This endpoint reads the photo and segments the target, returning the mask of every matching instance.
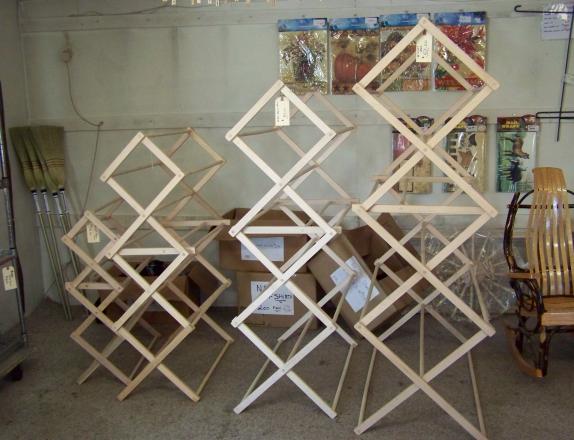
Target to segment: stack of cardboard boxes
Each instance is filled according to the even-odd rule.
[[[258,296],[264,291],[272,277],[268,270],[238,241],[230,236],[227,229],[218,236],[219,242],[219,268],[236,271],[236,287],[238,294],[237,300],[239,311],[243,310]],[[246,320],[248,324],[276,327],[288,327],[297,320],[306,312],[306,308],[298,301],[287,287],[282,287],[276,292],[254,313]],[[273,263],[280,267],[294,255],[306,243],[307,237],[300,235],[290,235],[286,236],[259,236],[251,239]],[[291,280],[313,300],[317,302],[317,288],[315,279],[312,274],[308,273],[308,268],[305,264]],[[254,226],[289,226],[294,224],[282,211],[269,211],[250,224]],[[230,219],[232,226],[247,213],[247,209],[237,208],[224,214],[224,218]],[[301,219],[307,220],[305,213],[297,212]],[[316,320],[311,324],[311,328],[317,328]]]
[[[343,231],[343,234],[332,240],[329,245],[357,274],[346,294],[341,310],[341,317],[351,329],[359,319],[365,305],[375,261],[388,250],[389,246],[368,227],[364,226],[356,229]],[[219,263],[221,268],[236,271],[239,312],[249,305],[265,288],[272,277],[267,270],[241,243],[230,236],[226,230],[219,237]],[[297,272],[293,280],[312,300],[317,301],[323,293],[329,291],[347,275],[325,252],[320,252]],[[287,288],[281,288],[252,315],[247,322],[252,324],[276,327],[288,327],[298,319],[306,310]],[[298,251],[308,239],[304,236],[296,235],[289,236],[257,237],[252,239],[259,248],[279,267]],[[366,307],[366,313],[377,305],[396,287],[395,283],[381,273],[371,294],[371,298]],[[293,225],[292,221],[281,211],[269,211],[255,220],[252,226],[286,226]],[[415,272],[402,258],[395,254],[385,263],[404,281]],[[384,213],[377,220],[398,239],[403,236],[401,230],[390,215]],[[381,324],[410,302],[410,297],[404,296],[402,302],[394,309],[380,317],[372,324],[373,329]],[[223,215],[234,225],[246,213],[247,209],[237,208]],[[429,285],[421,282],[414,287],[422,297]],[[411,252],[416,253],[412,246],[407,246]],[[303,220],[306,214],[298,213]],[[341,297],[337,295],[335,302]]]

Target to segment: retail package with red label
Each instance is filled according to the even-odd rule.
[[[424,157],[404,176],[394,188],[396,192],[404,193],[423,194],[432,192],[432,183],[419,178],[432,177],[432,163],[428,158]],[[410,141],[403,135],[395,129],[392,131],[392,138],[393,160],[395,160],[408,149],[411,145]],[[413,119],[420,128],[427,129],[434,123],[434,119],[426,116],[420,116]],[[420,150],[416,149],[412,153],[408,155],[407,159]]]
[[[417,24],[419,19],[424,16],[428,18],[428,14],[422,14],[407,13],[403,14],[398,14],[382,15],[379,20],[381,24],[380,38],[381,44],[381,58],[385,56],[388,52],[396,46],[399,41]],[[414,62],[397,78],[385,87],[385,91],[422,91],[430,89],[431,69],[430,63]],[[415,53],[416,49],[416,42],[412,41],[401,53],[382,73],[382,82],[385,83],[391,75]]]
[[[486,30],[486,12],[459,12],[457,13],[434,13],[434,22],[439,28],[446,35],[477,63],[483,70],[486,65]],[[474,74],[468,68],[440,43],[436,42],[436,52],[475,89],[483,86],[483,82]],[[448,73],[446,69],[438,64],[435,64],[434,75],[434,87],[438,90],[464,90],[465,88],[460,82]]]
[[[328,94],[328,23],[326,17],[317,19],[291,19],[278,21],[280,60],[280,79],[297,94],[318,91],[324,94]]]
[[[329,20],[330,34],[331,64],[331,89],[333,94],[353,94],[352,87],[366,75],[375,65],[379,59],[379,22],[378,17],[355,17],[351,18],[337,18]],[[378,82],[374,81],[369,84],[369,90],[377,90]]]
[[[466,118],[457,125],[446,137],[446,152],[461,165],[474,179],[472,183],[475,188],[482,192],[486,191],[485,170],[487,134],[487,118],[479,115],[473,115]],[[455,192],[456,186],[450,183],[444,183],[444,192]]]

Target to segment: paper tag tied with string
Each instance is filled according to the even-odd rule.
[[[86,228],[87,238],[87,242],[91,244],[100,242],[100,234],[99,229],[91,222],[87,224]]]
[[[280,96],[275,101],[275,126],[279,127],[286,126],[290,126],[290,101],[286,97]]]
[[[427,33],[419,37],[416,42],[416,63],[430,63],[432,60],[432,47],[433,41],[431,33]]]
[[[2,268],[2,273],[4,286],[4,290],[6,291],[13,290],[17,288],[17,284],[15,270],[14,266],[10,265],[11,266],[6,266]]]

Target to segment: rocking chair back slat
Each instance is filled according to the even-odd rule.
[[[553,296],[574,295],[573,283],[571,268],[574,261],[574,249],[568,199],[568,193],[564,176],[562,170],[557,168],[543,167],[533,169],[534,181],[533,198],[529,216],[526,244],[530,273],[538,280],[540,289],[544,296]]]

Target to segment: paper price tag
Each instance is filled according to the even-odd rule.
[[[430,63],[432,60],[432,43],[433,43],[431,34],[425,34],[418,38],[416,45],[416,63]]]
[[[290,126],[290,104],[289,100],[285,97],[278,97],[275,101],[275,126],[279,127],[284,126]]]
[[[87,242],[91,244],[92,243],[99,243],[100,241],[100,234],[98,228],[92,223],[88,223],[86,227],[87,233]]]
[[[4,290],[6,291],[13,290],[17,288],[17,284],[16,279],[15,270],[13,266],[7,266],[2,268],[2,273],[4,285]]]

